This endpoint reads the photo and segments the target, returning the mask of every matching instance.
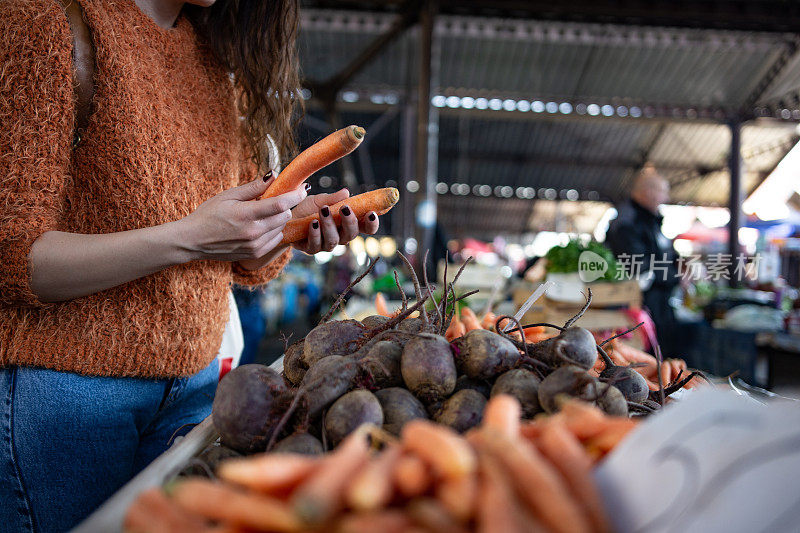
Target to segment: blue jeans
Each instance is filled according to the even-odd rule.
[[[0,369],[0,532],[42,532],[65,531],[76,525],[167,448],[173,433],[184,424],[198,423],[209,414],[218,379],[218,364],[217,360],[193,377],[155,380],[128,378],[89,377],[37,368],[12,367]]]

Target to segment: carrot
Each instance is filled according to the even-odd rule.
[[[462,322],[465,327],[466,332],[468,332],[477,329],[483,329],[477,317],[473,311],[468,307],[464,307],[461,312],[461,316]]]
[[[358,511],[374,510],[384,506],[391,500],[393,489],[391,475],[401,454],[401,447],[394,445],[385,450],[376,458],[370,461],[354,478],[347,491],[347,501],[350,507]]]
[[[606,425],[607,419],[606,415],[597,407],[579,400],[572,400],[563,405],[560,413],[563,417],[564,422],[570,431],[580,439],[584,439],[592,437],[600,433]]]
[[[521,522],[517,500],[509,483],[495,459],[484,452],[479,457],[481,483],[477,505],[477,533],[521,533],[527,530]]]
[[[636,428],[636,422],[625,420],[627,423],[617,422],[613,424],[609,424],[601,433],[587,440],[584,444],[587,450],[598,458],[603,456],[613,450],[632,430]]]
[[[494,330],[497,317],[493,312],[489,311],[484,316],[481,321],[481,326],[485,329],[490,330]]]
[[[417,455],[407,454],[400,457],[395,465],[392,476],[394,483],[401,495],[410,498],[418,496],[426,492],[430,484],[431,480],[424,462]]]
[[[336,225],[341,226],[341,218],[340,211],[343,206],[347,205],[355,216],[360,220],[373,210],[378,216],[386,213],[399,201],[399,191],[395,188],[381,188],[351,197],[329,206],[330,212]],[[301,241],[307,238],[311,223],[320,217],[316,214],[305,217],[291,220],[285,225],[281,244],[288,244]]]
[[[365,129],[352,125],[336,131],[317,142],[302,152],[287,165],[266,191],[262,198],[269,198],[295,190],[314,173],[350,153],[360,145],[365,135]]]
[[[290,502],[297,515],[305,522],[309,524],[320,524],[330,518],[342,507],[345,487],[350,480],[361,468],[368,459],[369,449],[365,431],[369,426],[362,426],[362,428],[352,433],[330,454],[323,461],[315,473],[299,486],[291,497]]]
[[[615,339],[616,340],[611,341],[614,349],[619,352],[620,356],[632,363],[646,363],[655,365],[656,361],[654,356],[636,348]]]
[[[418,498],[409,503],[407,507],[407,511],[412,521],[429,532],[454,533],[466,533],[466,529],[455,521],[445,508],[441,504],[435,500],[430,498]]]
[[[610,529],[599,493],[593,482],[592,473],[592,461],[576,437],[568,431],[562,423],[555,421],[544,424],[543,432],[537,442],[539,448],[544,455],[562,474],[577,501],[581,502],[584,506],[588,516],[596,531],[608,532]]]
[[[500,434],[488,430],[484,430],[479,433],[477,440],[479,451],[483,451],[499,462],[515,487],[519,497],[547,527],[554,531],[566,533],[590,531],[590,527],[558,472],[545,460],[532,444],[519,439],[515,440],[509,439]]]
[[[384,296],[381,292],[378,292],[375,297],[375,305],[377,313],[382,316],[388,317],[392,315],[388,308],[386,300]]]
[[[401,434],[403,446],[416,454],[433,467],[434,471],[441,476],[447,478],[456,478],[473,473],[477,467],[475,454],[469,444],[453,430],[426,420],[416,419],[409,422],[404,426]]]
[[[128,509],[124,519],[124,530],[132,532],[165,533],[187,533],[207,531],[206,524],[200,517],[188,512],[174,503],[158,488],[153,488],[141,493]]]
[[[402,511],[398,509],[389,509],[362,513],[357,513],[347,514],[339,520],[336,530],[339,533],[407,533],[411,527],[411,519]],[[325,527],[324,531],[329,530]]]
[[[500,433],[509,438],[513,439],[519,437],[520,427],[521,405],[517,399],[507,394],[500,394],[491,398],[484,409],[482,425]]]
[[[447,329],[445,333],[445,337],[448,341],[452,341],[456,339],[461,337],[466,334],[466,329],[464,325],[460,319],[460,313],[458,308],[458,304],[456,304],[456,310],[453,316],[450,324]]]
[[[300,531],[303,526],[285,502],[270,497],[249,492],[245,493],[230,486],[198,478],[177,482],[170,491],[172,500],[187,511],[211,520],[225,522],[259,530],[286,532]]]
[[[309,476],[321,464],[319,459],[297,454],[271,453],[242,458],[229,459],[221,463],[218,470],[218,476],[222,479],[260,492],[269,493],[288,490],[296,486]]]
[[[472,518],[474,511],[477,498],[478,486],[476,475],[470,474],[459,478],[445,479],[439,482],[436,487],[435,492],[436,498],[449,513],[454,518],[462,522],[467,522]]]

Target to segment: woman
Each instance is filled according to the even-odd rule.
[[[59,0],[6,0],[0,6],[0,263],[0,530],[51,531],[70,529],[162,451],[177,427],[207,417],[218,374],[216,356],[229,315],[229,284],[259,285],[277,276],[290,257],[289,247],[279,245],[284,225],[290,218],[319,213],[299,249],[311,254],[351,240],[360,230],[374,234],[379,222],[373,212],[360,222],[346,210],[341,230],[337,230],[326,206],[347,197],[347,192],[309,197],[303,188],[272,199],[256,200],[266,189],[276,157],[270,157],[268,133],[285,160],[293,156],[292,129],[298,79],[294,48],[297,23],[297,0],[233,0],[181,2],[174,0],[79,0],[95,52],[93,109],[82,141],[74,148],[73,34]]]

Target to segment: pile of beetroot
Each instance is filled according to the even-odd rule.
[[[650,391],[644,378],[632,366],[616,366],[588,330],[574,325],[590,305],[591,293],[583,309],[563,326],[543,324],[561,330],[557,336],[534,344],[525,340],[525,328],[512,317],[499,317],[495,331],[476,329],[449,343],[443,335],[452,319],[456,301],[469,295],[457,296],[453,286],[465,267],[460,268],[452,283],[445,283],[442,301],[435,302],[433,286],[422,286],[411,268],[417,300],[412,306],[403,293],[403,306],[394,317],[370,316],[360,321],[330,319],[348,291],[374,267],[374,262],[343,294],[320,324],[286,350],[283,375],[263,365],[245,365],[230,372],[219,384],[213,406],[213,420],[224,446],[242,454],[270,451],[318,454],[334,447],[363,423],[371,423],[397,436],[405,423],[414,419],[431,419],[462,433],[480,424],[488,398],[504,392],[520,400],[523,418],[530,419],[538,413],[555,413],[568,399],[577,398],[594,404],[610,415],[648,414],[661,408],[664,398],[684,385],[678,382],[658,391]],[[605,368],[598,378],[589,373],[600,356]]]

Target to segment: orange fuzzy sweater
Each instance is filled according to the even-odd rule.
[[[190,375],[207,366],[216,355],[229,314],[227,295],[231,283],[262,284],[275,277],[288,260],[289,252],[261,271],[248,272],[224,262],[198,261],[178,266],[96,294],[57,304],[42,304],[31,291],[28,256],[33,243],[44,231],[55,230],[88,234],[108,233],[147,227],[177,220],[191,213],[203,201],[228,188],[254,178],[238,132],[232,86],[227,75],[198,42],[191,24],[182,16],[173,29],[163,30],[137,8],[133,0],[80,0],[96,49],[95,92],[91,118],[82,144],[72,152],[71,143],[74,124],[74,93],[72,83],[72,34],[60,0],[3,0],[0,4],[0,367],[11,365],[34,366],[98,376],[172,377]]]

